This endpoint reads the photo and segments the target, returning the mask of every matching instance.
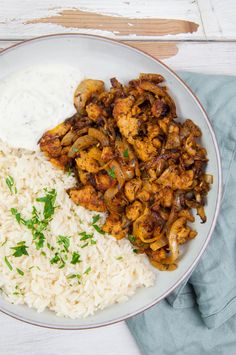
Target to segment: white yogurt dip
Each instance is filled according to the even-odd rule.
[[[31,66],[24,70],[17,71],[0,81],[0,138],[13,147],[34,150],[38,150],[37,143],[44,132],[74,114],[75,110],[73,103],[73,95],[76,87],[83,78],[82,72],[72,66],[58,65],[38,66]]]

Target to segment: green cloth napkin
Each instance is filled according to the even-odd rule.
[[[180,75],[197,95],[206,110],[213,125],[221,151],[223,175],[223,194],[220,214],[211,240],[199,263],[188,279],[165,300],[141,314],[128,320],[127,323],[139,346],[142,354],[149,355],[185,355],[236,354],[236,159],[235,155],[236,137],[236,77],[218,76],[211,76],[189,73],[180,73]]]

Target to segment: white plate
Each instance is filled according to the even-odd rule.
[[[91,328],[110,324],[125,319],[142,311],[155,304],[165,297],[192,271],[207,245],[215,225],[219,209],[221,194],[221,172],[219,152],[215,136],[206,114],[197,99],[181,79],[166,66],[145,53],[115,41],[95,36],[74,34],[62,34],[64,35],[47,36],[28,41],[6,50],[0,54],[0,79],[19,69],[23,69],[34,64],[69,64],[81,70],[87,77],[104,80],[108,85],[110,78],[116,76],[122,83],[138,76],[140,72],[160,73],[165,77],[170,93],[176,102],[178,117],[183,118],[191,118],[199,125],[203,133],[202,143],[207,149],[209,160],[207,168],[208,172],[214,175],[214,183],[208,197],[208,203],[206,207],[207,220],[206,224],[201,224],[198,217],[194,226],[198,232],[198,236],[189,243],[176,271],[170,272],[161,272],[154,270],[157,274],[155,286],[139,290],[128,302],[114,305],[85,319],[74,320],[57,317],[53,312],[47,311],[39,313],[25,306],[18,306],[10,304],[0,298],[0,309],[4,312],[23,321],[42,326],[67,329],[74,329]]]

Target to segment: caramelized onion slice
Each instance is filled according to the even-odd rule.
[[[107,136],[100,130],[95,128],[89,128],[88,133],[88,135],[96,139],[100,142],[103,147],[109,146],[109,140]]]
[[[86,135],[81,137],[80,137],[75,141],[70,150],[68,154],[68,157],[73,158],[77,155],[78,155],[79,150],[88,148],[89,147],[92,145],[97,144],[98,142],[96,139],[88,135]]]

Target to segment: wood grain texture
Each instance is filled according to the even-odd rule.
[[[236,39],[236,0],[197,0],[198,5],[202,20],[205,34],[206,38],[210,38],[215,40],[217,39],[232,40]]]
[[[64,32],[72,32],[69,21],[66,27],[56,23],[58,14],[66,10],[74,12],[74,9],[107,17],[111,17],[111,21],[118,17],[129,19],[121,28],[128,33],[127,35],[105,31],[102,21],[94,24],[95,29],[74,27],[73,31],[104,35],[121,39],[135,47],[141,49],[162,60],[174,70],[184,70],[207,73],[236,75],[236,0],[135,0],[120,1],[102,0],[40,0],[36,1],[28,0],[0,0],[0,39],[9,40],[0,42],[0,50],[15,44],[14,39],[26,39],[45,34]],[[139,351],[124,323],[89,331],[56,331],[34,327],[17,321],[3,314],[0,314],[0,355],[60,355],[64,354],[75,355],[81,354],[86,355],[118,355],[122,354],[139,355]],[[138,37],[138,41],[131,41],[130,39],[136,39],[137,25],[132,26],[134,21],[154,19],[168,19],[163,26],[173,19],[195,23],[199,25],[197,32],[185,32],[177,34],[146,36],[150,29],[145,29],[145,34]],[[56,17],[55,23],[27,23],[33,20]],[[199,42],[207,39],[214,40],[217,42]],[[113,29],[111,31],[120,32],[120,28]],[[105,26],[113,26],[108,22]],[[171,39],[176,42],[166,42]],[[230,41],[232,42],[222,42],[221,40]],[[184,27],[185,31],[190,29]],[[72,20],[72,13],[69,20]]]
[[[196,1],[190,0],[131,0],[127,1],[93,0],[40,0],[36,1],[28,0],[0,0],[0,39],[27,39],[33,36],[38,36],[51,33],[70,32],[97,34],[124,40],[133,38],[138,40],[147,39],[152,40],[165,38],[178,40],[193,39],[206,39],[202,29],[201,18]],[[40,22],[39,19],[44,19],[44,22]],[[82,21],[81,26],[78,20]],[[63,16],[59,15],[63,12]],[[161,21],[156,22],[156,19]]]
[[[120,41],[122,42],[129,45],[133,46],[133,47],[144,51],[161,60],[169,58],[176,55],[178,52],[178,48],[176,43],[168,42],[145,41]],[[17,43],[21,43],[21,41],[10,41],[12,42],[4,41],[0,41],[0,51]]]
[[[122,42],[132,46],[135,48],[139,49],[151,55],[156,58],[163,60],[174,56],[178,53],[178,48],[177,43],[171,42],[167,42],[147,41],[122,41]]]
[[[144,51],[150,54],[154,57],[162,60],[174,70],[182,70],[206,73],[219,74],[236,75],[236,42],[169,42],[147,41],[124,41],[124,42]],[[21,42],[16,42],[0,41],[0,49],[6,48],[13,44]]]
[[[230,42],[189,42],[181,43],[183,42],[177,44],[178,48],[178,53],[176,56],[168,58],[164,61],[166,64],[175,70],[182,70],[210,74],[215,74],[236,75],[236,42]]]
[[[125,323],[123,322],[103,328],[93,329],[86,331],[69,331],[46,329],[23,323],[0,313],[0,354],[3,355],[96,355],[127,355],[140,355],[137,345],[129,332]]]
[[[176,35],[179,34],[196,32],[199,26],[198,24],[190,21],[174,19],[148,18],[149,19],[136,19],[125,17],[119,17],[103,15],[90,12],[86,12],[78,10],[63,10],[56,16],[55,16],[28,21],[25,24],[42,23],[56,24],[64,27],[86,29],[96,29],[108,31],[121,35],[154,36]]]
[[[112,18],[113,19],[126,18],[137,21],[140,19],[147,21],[150,19],[184,20],[191,23],[195,23],[199,25],[198,30],[194,32],[185,32],[177,34],[169,34],[167,39],[162,35],[155,35],[145,39],[149,40],[162,39],[167,40],[171,39],[176,41],[188,39],[195,40],[236,40],[236,0],[230,0],[153,0],[144,1],[138,0],[119,1],[101,0],[38,0],[37,2],[30,0],[0,0],[0,39],[24,39],[50,33],[69,32],[73,30],[67,21],[67,27],[57,24],[57,15],[63,11],[67,11],[71,12],[75,9],[81,12],[86,12]],[[129,28],[124,30],[131,34],[123,35],[107,31],[101,26],[97,26],[96,29],[74,27],[74,31],[82,33],[84,32],[126,39],[136,36],[135,32],[131,33]],[[56,18],[54,23],[27,23],[42,18],[51,18]],[[138,35],[140,40],[144,39],[144,35]],[[186,26],[184,29],[190,31]],[[113,31],[119,32],[119,29]]]

